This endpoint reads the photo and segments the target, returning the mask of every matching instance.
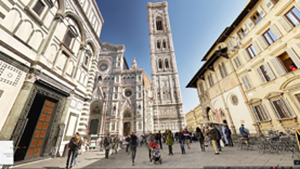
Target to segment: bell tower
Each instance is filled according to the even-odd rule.
[[[177,67],[173,43],[171,30],[169,21],[168,8],[168,3],[165,1],[161,2],[147,3],[147,7],[149,28],[150,49],[151,65],[152,87],[154,99],[153,105],[154,119],[154,130],[155,132],[159,130],[163,131],[167,129],[171,129],[173,131],[178,131],[180,128],[185,129],[185,117],[183,113],[183,105],[182,101]]]

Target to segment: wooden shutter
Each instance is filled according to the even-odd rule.
[[[272,1],[270,0],[264,0],[265,5],[270,9],[272,9],[272,8],[274,5]]]
[[[261,107],[263,111],[264,115],[266,118],[266,120],[270,120],[270,117],[267,109],[265,105],[263,104],[261,104]]]
[[[262,82],[262,83],[266,83],[267,82],[263,73],[260,68],[259,66],[257,69],[256,67],[256,70]]]
[[[246,61],[249,61],[251,58],[247,50],[248,49],[244,49],[243,51],[242,49],[242,52],[244,56]]]
[[[273,33],[277,39],[281,38],[282,36],[281,32],[279,31],[275,24],[274,24],[270,26],[270,29]]]
[[[254,42],[252,44],[254,48],[257,53],[258,54],[262,52],[256,41],[252,41]]]
[[[266,14],[262,7],[260,5],[257,9],[257,10],[261,16],[262,17],[264,17]]]
[[[234,36],[236,41],[236,42],[240,41],[240,38],[237,34],[236,32]]]
[[[264,65],[266,69],[267,73],[270,78],[270,80],[272,80],[276,78],[276,77],[273,72],[269,65],[269,63],[265,63]]]
[[[261,45],[263,49],[265,49],[269,46],[265,39],[262,35],[260,35],[257,40],[258,40],[259,44]]]
[[[236,59],[239,66],[238,67],[242,66],[242,65],[238,56],[237,55]]]
[[[234,62],[237,69],[239,67],[237,61],[237,57],[233,59]]]
[[[295,117],[295,114],[291,106],[286,98],[283,98],[281,99],[288,110],[289,116],[291,117]]]
[[[252,89],[252,86],[249,79],[247,75],[245,75],[245,79],[247,83],[248,87],[248,89]]]
[[[278,75],[281,76],[285,75],[286,73],[285,69],[283,68],[281,63],[279,62],[278,58],[274,58],[270,60],[270,61],[274,67]]]
[[[249,30],[251,30],[255,25],[251,19],[249,19],[251,18],[247,19],[247,21],[246,21],[249,27]]]
[[[246,35],[248,33],[248,29],[245,23],[244,25],[243,23],[242,28],[244,31]]]
[[[251,110],[256,121],[256,122],[260,122],[259,117],[258,119],[257,113],[254,107],[255,106],[250,106]]]
[[[231,40],[230,39],[227,43],[227,46],[230,51],[233,50],[233,45]]]
[[[292,28],[292,27],[288,22],[288,20],[287,22],[285,16],[283,16],[278,19],[279,22],[286,31],[289,32]]]
[[[245,76],[244,76],[241,78],[245,88],[245,90],[249,90],[247,84],[246,79],[245,81]]]
[[[272,108],[273,107],[276,117],[277,120],[282,118],[280,116],[278,113],[276,107],[275,108],[273,101],[275,100],[270,100],[270,104]]]
[[[294,63],[297,67],[298,68],[300,68],[300,61],[298,56],[292,48],[288,48],[290,49],[286,49],[288,50],[286,51]]]

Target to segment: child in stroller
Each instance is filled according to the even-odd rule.
[[[152,162],[152,160],[155,165],[157,161],[158,162],[161,164],[162,164],[162,159],[160,154],[159,147],[156,142],[150,142],[152,143],[148,143],[150,144],[151,156],[150,162]]]

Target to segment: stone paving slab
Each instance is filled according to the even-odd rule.
[[[277,168],[284,167],[300,168],[300,166],[294,166],[293,163],[292,154],[288,153],[282,154],[259,154],[258,151],[237,150],[237,147],[227,147],[223,148],[219,155],[215,155],[212,146],[208,147],[206,152],[201,152],[200,147],[198,142],[193,142],[191,145],[191,149],[186,149],[186,154],[181,154],[180,150],[180,146],[177,142],[173,146],[173,151],[174,155],[169,156],[167,146],[163,145],[165,149],[161,150],[161,155],[164,163],[155,165],[149,162],[148,151],[146,146],[138,147],[135,163],[136,165],[132,167],[131,157],[125,151],[125,149],[121,149],[117,155],[111,155],[108,160],[104,158],[104,152],[99,152],[98,150],[84,153],[78,156],[79,166],[76,168],[208,168],[206,167],[218,169],[241,168],[253,169],[260,168],[273,168],[275,165]],[[34,168],[53,169],[57,169],[65,167],[67,157],[64,158],[57,158],[33,164],[16,167],[14,168]]]

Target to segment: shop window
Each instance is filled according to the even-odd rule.
[[[298,9],[294,7],[289,11],[289,12],[285,14],[285,16],[294,27],[298,25],[300,22],[300,13]]]
[[[33,7],[33,11],[35,11],[37,15],[39,15],[40,16],[45,7],[45,5],[42,1],[41,3],[41,0],[38,0],[35,6]]]
[[[257,10],[256,12],[253,16],[252,14],[251,20],[256,24],[262,19],[262,17]]]
[[[272,33],[271,29],[268,29],[263,35],[265,39],[269,45],[273,44],[276,40],[277,42],[277,39],[273,32]]]

